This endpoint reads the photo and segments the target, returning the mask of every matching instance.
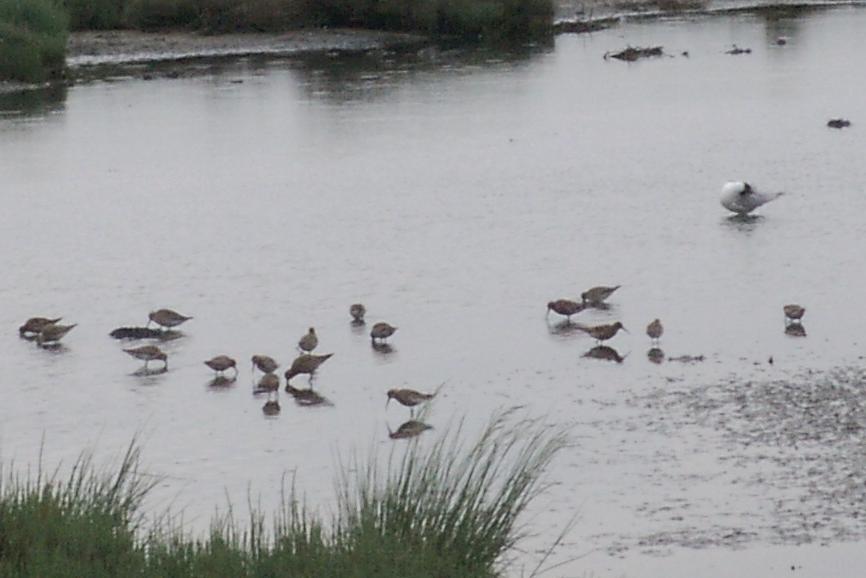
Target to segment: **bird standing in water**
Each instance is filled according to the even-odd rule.
[[[392,389],[387,392],[388,399],[386,402],[386,409],[391,399],[395,399],[401,404],[410,408],[410,415],[414,415],[414,406],[418,405],[433,398],[435,394],[429,394],[423,393],[410,389]]]
[[[557,300],[548,302],[546,315],[549,315],[551,310],[560,315],[566,316],[569,322],[571,316],[581,312],[586,308],[585,304],[566,299],[559,299]]]
[[[583,292],[581,295],[582,300],[585,305],[597,306],[603,304],[605,300],[611,296],[622,285],[611,286],[613,287],[601,286],[593,287]]]
[[[61,325],[54,323],[44,325],[36,337],[36,341],[39,345],[43,345],[46,343],[56,343],[78,324],[66,325]]]
[[[651,339],[653,343],[657,343],[664,332],[663,326],[660,320],[657,318],[649,324],[646,329],[647,334]]]
[[[236,377],[238,372],[235,359],[232,358],[226,355],[218,355],[209,360],[208,360],[203,363],[213,370],[218,374],[222,374],[229,369],[233,369]]]
[[[364,317],[366,313],[366,309],[364,305],[360,303],[355,303],[350,306],[350,314],[352,317],[354,322],[359,324],[364,322]]]
[[[147,326],[149,326],[151,322],[166,328],[170,328],[175,327],[193,318],[191,317],[180,314],[170,309],[158,309],[160,310],[150,312]]]
[[[266,355],[253,355],[251,359],[253,369],[257,368],[264,373],[267,374],[273,373],[280,365],[271,357]]]
[[[385,322],[377,322],[373,327],[370,334],[372,342],[375,344],[377,340],[380,342],[393,335],[398,328]]]
[[[146,371],[149,361],[158,360],[163,361],[165,370],[167,367],[167,355],[159,347],[152,345],[146,345],[135,348],[126,349],[122,350],[137,359],[144,360],[145,363],[144,368]]]
[[[317,347],[318,343],[318,339],[314,328],[310,327],[307,333],[299,340],[298,345],[298,349],[306,353],[310,353]]]
[[[621,329],[628,332],[621,322],[618,321],[612,324],[592,326],[577,325],[578,329],[582,330],[590,335],[600,343],[610,339],[615,336],[617,332]]]
[[[746,215],[764,204],[776,199],[784,194],[783,192],[767,193],[760,192],[747,182],[728,182],[723,185],[721,197],[720,201],[723,207],[741,216]]]

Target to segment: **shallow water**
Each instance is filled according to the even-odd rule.
[[[463,416],[476,427],[502,406],[525,405],[526,412],[572,428],[573,442],[550,473],[554,485],[527,519],[534,533],[515,569],[531,570],[539,553],[574,515],[578,517],[546,576],[709,576],[752,575],[859,576],[864,528],[866,364],[859,334],[866,288],[863,101],[864,10],[846,8],[778,19],[744,15],[633,23],[589,36],[560,35],[554,43],[512,53],[455,51],[204,62],[177,68],[139,67],[53,95],[0,100],[0,257],[0,341],[5,367],[0,439],[3,460],[34,465],[41,445],[49,466],[91,447],[111,457],[140,434],[148,470],[164,477],[150,507],[182,510],[190,529],[204,529],[214,509],[252,494],[271,507],[288,472],[311,503],[328,510],[337,462],[353,453],[392,449],[387,433],[409,417],[404,407],[383,404],[389,387],[443,388],[428,420],[440,433]],[[248,360],[253,353],[270,353],[287,365],[296,342],[311,324],[319,331],[319,352],[336,352],[320,373],[315,386],[333,405],[300,408],[283,392],[279,416],[263,415],[264,398],[252,396]],[[593,340],[544,316],[545,303],[599,284],[622,284],[607,311],[588,311],[575,318],[586,323],[622,321],[629,330],[609,342],[623,362],[586,357]],[[158,306],[195,316],[169,343],[169,372],[145,376],[108,333],[118,326],[141,325]],[[746,221],[730,219],[717,202],[721,183],[734,178],[788,193]],[[53,352],[18,338],[15,328],[31,315],[58,315],[79,324]],[[650,363],[643,327],[656,316],[665,321],[664,356],[704,355],[704,361]],[[238,358],[241,371],[236,384],[215,389],[203,360],[222,352]],[[671,56],[629,64],[601,58],[609,50],[660,44]],[[806,305],[805,338],[786,335],[781,308],[790,301]],[[399,326],[389,353],[372,349],[366,332],[379,319]],[[368,327],[351,327],[347,307],[358,300],[368,307]],[[852,119],[853,127],[838,132],[824,125],[837,115]],[[735,43],[753,53],[734,57],[723,52]]]

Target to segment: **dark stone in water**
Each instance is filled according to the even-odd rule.
[[[161,330],[144,327],[121,327],[114,330],[109,334],[112,338],[119,339],[148,339],[152,338],[165,339],[170,332],[165,332]]]
[[[609,57],[631,62],[639,59],[639,58],[659,56],[663,56],[663,49],[660,45],[653,47],[648,47],[644,48],[640,47],[629,47],[617,53],[605,53],[604,58],[606,59]]]
[[[726,54],[736,55],[745,54],[750,54],[752,49],[748,48],[744,49],[734,45],[730,50],[726,51]]]
[[[554,23],[553,28],[554,32],[559,33],[585,33],[603,30],[614,26],[619,23],[619,18],[615,17],[603,18],[583,20],[565,20]]]
[[[849,120],[841,118],[832,119],[827,123],[827,127],[840,129],[843,128],[848,127],[852,124]]]

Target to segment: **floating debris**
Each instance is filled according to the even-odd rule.
[[[847,127],[851,126],[851,122],[849,120],[841,118],[833,119],[827,122],[827,126],[831,128],[841,129]]]
[[[176,331],[167,331],[145,327],[120,327],[109,333],[110,337],[117,339],[158,339],[167,340],[181,335]]]
[[[661,56],[664,54],[662,46],[656,46],[654,47],[648,47],[644,48],[640,47],[629,47],[619,52],[613,53],[607,52],[604,56],[605,59],[614,58],[625,61],[635,61],[640,58]]]
[[[619,22],[619,17],[607,17],[607,18],[568,20],[564,20],[554,23],[553,27],[554,33],[586,33],[599,31],[607,29],[617,25]]]
[[[670,362],[680,362],[685,363],[702,362],[706,359],[704,355],[699,355],[695,356],[691,355],[683,355],[675,357],[669,357],[668,360]]]
[[[752,52],[750,48],[740,48],[735,44],[733,44],[731,49],[725,52],[727,54],[736,55],[745,54],[749,54]]]

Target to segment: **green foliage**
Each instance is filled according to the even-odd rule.
[[[125,9],[125,21],[130,27],[145,30],[185,27],[191,27],[197,25],[199,18],[198,6],[194,0],[129,0]]]
[[[39,82],[59,73],[64,68],[67,33],[67,19],[64,11],[50,0],[0,0],[0,79],[10,79],[31,82]]]
[[[491,578],[498,576],[497,562],[520,537],[515,521],[539,490],[540,475],[564,442],[563,435],[533,422],[515,422],[508,414],[495,417],[476,444],[464,448],[460,429],[439,439],[428,449],[414,441],[396,446],[383,472],[374,460],[354,470],[343,468],[336,517],[328,527],[304,510],[289,491],[269,531],[264,516],[254,510],[243,526],[235,522],[232,511],[214,520],[210,534],[203,540],[188,539],[171,521],[142,532],[139,509],[143,498],[154,485],[138,473],[138,450],[131,445],[116,473],[97,472],[87,457],[80,459],[66,481],[39,475],[34,481],[8,476],[0,486],[0,578],[123,577],[156,578],[252,578],[284,576],[307,578]]]
[[[100,30],[121,28],[124,24],[123,18],[126,0],[64,0],[63,5],[69,16],[71,30]]]

